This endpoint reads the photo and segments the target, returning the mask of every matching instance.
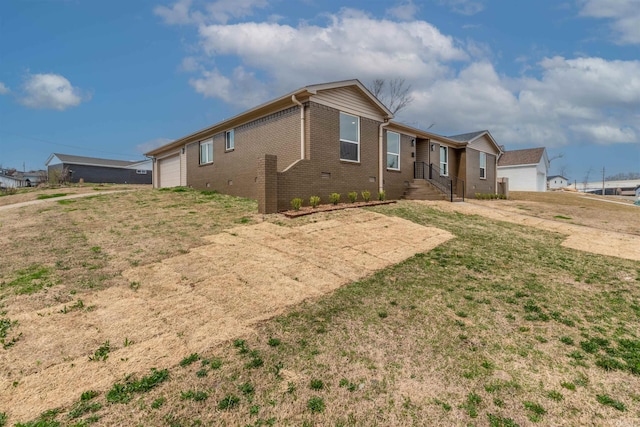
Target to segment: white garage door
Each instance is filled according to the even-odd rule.
[[[180,159],[179,154],[165,159],[161,159],[158,161],[159,173],[159,188],[170,187],[175,187],[180,185]]]

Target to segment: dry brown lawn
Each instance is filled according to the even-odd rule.
[[[640,367],[640,268],[635,261],[590,254],[569,241],[581,231],[612,232],[613,240],[637,239],[637,231],[625,224],[639,208],[612,204],[593,205],[572,195],[536,200],[521,194],[509,201],[475,202],[462,205],[405,202],[373,209],[326,213],[290,220],[278,215],[257,215],[254,201],[183,189],[164,191],[137,188],[130,192],[46,202],[0,212],[0,316],[4,321],[6,348],[0,348],[0,414],[7,413],[10,423],[38,419],[64,425],[245,425],[532,425],[636,425],[640,419],[640,376],[632,368],[634,350]],[[127,392],[128,403],[114,403],[115,384],[133,384],[150,373],[149,368],[168,369],[168,379],[148,390]],[[81,392],[94,389],[98,396],[80,401]],[[108,341],[107,360],[97,360]],[[607,216],[608,228],[593,218]],[[630,356],[621,352],[630,344]]]
[[[640,235],[639,207],[631,203],[609,196],[585,195],[580,193],[566,192],[511,192],[508,200],[490,201],[470,200],[473,204],[495,207],[501,210],[533,216],[546,219],[598,229],[636,235]]]

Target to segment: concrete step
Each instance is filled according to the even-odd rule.
[[[413,180],[406,189],[401,199],[414,200],[449,200],[449,195],[445,194],[426,180]],[[454,202],[461,202],[463,199],[454,194]]]

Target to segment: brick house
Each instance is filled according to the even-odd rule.
[[[403,196],[417,179],[438,187],[446,187],[457,196],[472,197],[476,193],[496,193],[496,162],[500,149],[488,131],[446,137],[427,132],[393,121],[391,112],[357,80],[336,82],[307,86],[146,153],[153,161],[153,183],[155,188],[179,186],[216,190],[222,193],[257,199],[260,212],[271,213],[288,209],[293,198],[300,197],[307,201],[310,196],[317,194],[325,203],[332,192],[341,193],[345,200],[347,192],[367,190],[375,197],[383,189],[388,199],[397,199]]]

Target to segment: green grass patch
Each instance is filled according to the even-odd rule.
[[[63,197],[68,195],[68,193],[54,193],[52,194],[39,194],[37,197],[38,200],[43,200],[47,199]]]
[[[111,390],[106,394],[106,400],[111,403],[128,403],[132,398],[133,394],[146,392],[154,388],[169,379],[169,373],[168,369],[160,370],[153,368],[150,375],[137,379],[127,378],[124,383],[118,383],[114,384]]]
[[[31,294],[39,291],[46,287],[50,287],[55,285],[55,281],[51,278],[52,270],[48,267],[43,266],[39,264],[34,264],[25,269],[19,270],[14,274],[18,277],[2,286],[6,286],[13,289],[16,294]]]

